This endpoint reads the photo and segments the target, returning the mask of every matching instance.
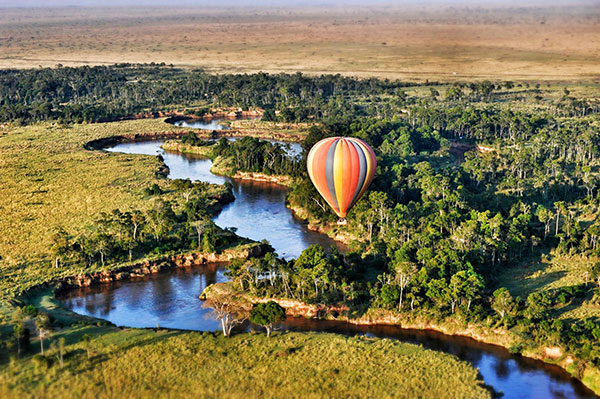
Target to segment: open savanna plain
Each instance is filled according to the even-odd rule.
[[[75,8],[3,9],[0,15],[0,68],[24,68],[41,66],[160,62],[185,67],[198,67],[214,72],[302,72],[311,74],[332,73],[364,77],[371,76],[417,81],[433,80],[512,79],[565,81],[598,79],[600,58],[600,10],[594,2],[564,5],[515,4],[496,3],[476,5],[433,4],[426,6],[400,5],[351,6],[328,8],[312,7],[192,8],[125,8],[113,9]]]

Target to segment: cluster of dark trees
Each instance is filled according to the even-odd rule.
[[[22,307],[16,307],[11,315],[10,321],[12,325],[12,330],[6,339],[0,340],[0,347],[4,347],[9,350],[16,349],[17,356],[21,356],[26,353],[30,352],[31,338],[34,333],[39,340],[40,352],[33,356],[32,360],[35,367],[40,367],[47,368],[57,363],[60,368],[64,367],[65,359],[68,355],[65,346],[66,341],[64,337],[51,340],[54,330],[66,327],[61,321],[54,318],[49,314],[38,310],[34,305],[27,305]],[[86,333],[79,338],[79,342],[83,343],[87,353],[87,358],[91,359],[92,337]],[[1,333],[0,338],[4,338]],[[100,326],[103,322],[98,323]]]
[[[214,142],[200,138],[193,132],[189,132],[181,138],[182,145],[183,144],[184,144],[192,146],[206,146],[214,144]]]
[[[347,289],[344,284],[349,274],[348,263],[341,254],[334,249],[327,251],[320,246],[314,245],[308,248],[296,259],[288,262],[271,253],[262,258],[255,258],[248,261],[234,260],[228,265],[226,274],[240,290],[248,291],[256,295],[279,295],[313,303],[323,302],[332,303],[346,299]]]
[[[232,166],[234,171],[257,172],[273,175],[282,175],[297,176],[302,173],[302,164],[298,158],[290,154],[283,144],[270,142],[251,137],[245,137],[232,141],[222,138],[218,141],[212,151],[214,157],[220,156],[228,159]]]
[[[222,196],[231,197],[230,188],[218,189],[225,193],[209,194],[216,190],[207,183],[178,179],[172,181],[170,188],[171,200],[165,200],[160,195],[163,191],[157,184],[145,190],[154,204],[148,211],[123,211],[116,209],[111,212],[101,214],[99,218],[84,231],[72,233],[60,228],[52,235],[52,251],[56,268],[66,263],[72,264],[103,265],[108,262],[112,263],[133,260],[151,253],[161,254],[173,251],[191,249],[207,252],[213,252],[218,248],[227,246],[238,239],[232,231],[220,229],[209,219],[214,213]]]

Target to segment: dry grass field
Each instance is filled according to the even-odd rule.
[[[376,6],[277,8],[134,8],[109,9],[73,8],[3,9],[0,13],[0,68],[15,68],[62,65],[108,64],[123,62],[161,62],[187,67],[201,67],[213,72],[273,72],[338,73],[357,76],[374,76],[419,81],[430,80],[503,79],[508,80],[533,79],[553,81],[594,80],[600,78],[600,8],[595,1],[576,6],[514,6],[484,5]]]

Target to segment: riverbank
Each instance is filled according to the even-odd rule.
[[[297,300],[286,298],[274,298],[256,297],[235,289],[231,283],[219,283],[207,287],[200,297],[206,299],[217,293],[240,296],[240,305],[249,311],[252,303],[274,301],[285,307],[287,316],[292,317],[302,317],[312,319],[321,319],[334,320],[360,326],[397,326],[403,329],[433,331],[451,336],[460,336],[470,338],[478,342],[503,348],[512,353],[517,353],[525,357],[560,367],[597,394],[600,394],[600,370],[590,365],[582,368],[576,356],[565,352],[560,347],[548,345],[531,347],[529,343],[506,329],[486,327],[480,324],[467,323],[457,317],[438,320],[431,316],[408,316],[381,309],[371,309],[366,313],[356,317],[349,316],[350,309],[344,305],[309,304]]]
[[[323,223],[322,221],[313,219],[303,207],[295,203],[288,202],[286,205],[288,209],[290,209],[295,216],[300,219],[305,221],[309,230],[324,234],[334,240],[342,243],[348,245],[355,241],[361,240],[346,230],[340,229],[338,225],[333,223]]]
[[[156,259],[146,259],[132,264],[118,265],[104,270],[64,277],[46,284],[56,287],[57,291],[81,287],[88,287],[94,285],[113,282],[131,278],[142,277],[146,275],[153,274],[176,268],[187,268],[208,263],[221,263],[228,262],[234,259],[248,259],[263,256],[269,249],[268,245],[260,243],[253,243],[249,244],[245,244],[219,252],[200,253],[196,252],[172,255],[160,257]]]
[[[192,126],[178,125],[176,126],[193,130],[197,137],[207,139],[218,139],[222,137],[227,138],[245,136],[268,140],[272,140],[293,143],[301,143],[307,134],[310,127],[315,124],[303,123],[285,123],[279,122],[263,121],[252,116],[248,117],[243,116],[235,117],[200,117],[187,115],[183,116],[169,117],[163,120],[166,123],[176,125],[177,122],[184,121]],[[197,127],[193,126],[194,122],[201,122],[211,121],[214,119],[223,119],[219,123],[224,128],[216,129]]]
[[[198,129],[174,126],[173,122],[180,120],[193,118],[200,121],[204,118],[181,114],[165,113],[144,115],[130,120],[93,124],[97,126],[119,125],[124,126],[140,126],[139,130],[132,130],[121,133],[124,129],[115,129],[115,134],[102,136],[83,143],[84,148],[88,150],[101,150],[121,143],[157,140],[177,140],[192,132],[199,138],[206,139],[214,139],[246,136],[269,140],[273,140],[292,143],[302,143],[308,130],[308,125],[295,129],[292,124],[231,119],[228,123],[236,127],[231,129],[215,130]]]

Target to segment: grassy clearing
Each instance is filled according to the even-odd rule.
[[[172,140],[167,141],[161,146],[165,151],[178,153],[195,155],[201,157],[210,158],[211,156],[214,145],[200,146],[194,146],[180,143],[182,141]]]
[[[500,286],[507,287],[513,296],[519,296],[524,299],[533,292],[540,292],[585,283],[584,275],[589,266],[599,260],[593,258],[575,257],[545,257],[541,259],[533,259],[518,266],[502,270],[498,277]],[[600,306],[590,302],[591,296],[578,305],[568,304],[554,309],[555,314],[564,319],[584,320],[588,318],[600,318]]]
[[[349,398],[414,398],[416,392],[423,398],[487,398],[491,396],[477,377],[477,371],[453,356],[390,340],[311,333],[276,333],[271,339],[262,334],[241,334],[229,339],[210,333],[140,330],[115,331],[109,328],[78,327],[66,332],[67,350],[65,367],[61,370],[57,363],[48,369],[34,366],[29,359],[15,361],[0,368],[0,397],[108,398],[112,397],[151,398],[164,396],[186,398],[273,398],[277,397],[306,398],[344,397]],[[82,334],[91,330],[99,330],[100,335],[92,341],[94,355],[88,362],[83,344],[75,343]]]
[[[158,120],[137,120],[102,124],[78,125],[68,128],[49,123],[3,129],[4,135],[0,137],[0,190],[2,194],[0,227],[4,233],[0,239],[0,254],[5,262],[12,263],[21,261],[23,254],[29,259],[45,255],[48,250],[51,232],[58,226],[69,228],[83,227],[104,211],[109,211],[115,208],[143,209],[149,205],[141,190],[153,183],[165,185],[165,181],[154,177],[160,162],[153,156],[137,156],[84,150],[83,145],[90,140],[119,134],[149,132],[180,129]]]
[[[577,258],[555,257],[553,258],[535,259],[522,263],[517,267],[505,268],[499,276],[499,284],[509,289],[513,296],[520,296],[525,299],[529,293],[552,289],[584,283],[584,270],[597,260],[590,258]]]

